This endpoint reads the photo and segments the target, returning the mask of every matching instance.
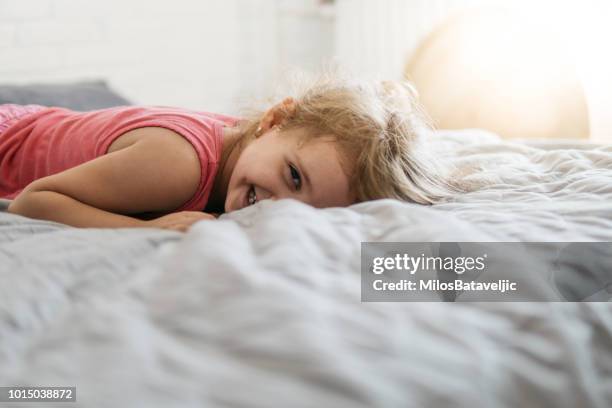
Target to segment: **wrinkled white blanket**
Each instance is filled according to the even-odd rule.
[[[439,132],[433,142],[440,156],[456,164],[466,177],[495,181],[487,188],[430,208],[387,200],[359,204],[347,209],[316,210],[295,201],[263,202],[213,221],[200,221],[186,234],[160,230],[130,229],[79,229],[0,212],[0,385],[52,385],[77,387],[77,402],[66,406],[101,407],[229,406],[236,407],[409,407],[413,406],[460,407],[612,407],[612,307],[607,303],[361,303],[360,298],[360,241],[612,241],[612,146],[585,146],[559,150],[553,145],[543,149],[500,141],[496,136],[477,131]]]

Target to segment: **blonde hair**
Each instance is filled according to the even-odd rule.
[[[313,80],[301,80],[293,83],[295,89],[291,95],[295,101],[295,111],[284,120],[281,128],[287,130],[301,128],[308,129],[306,138],[310,140],[319,137],[331,137],[337,145],[352,189],[358,202],[386,198],[391,198],[423,204],[433,204],[464,191],[449,178],[451,167],[443,165],[433,156],[427,146],[427,136],[432,130],[418,102],[416,91],[409,83],[385,81],[356,83],[335,73],[321,74]],[[247,140],[254,137],[264,112],[256,111],[247,116],[243,129],[243,138]]]

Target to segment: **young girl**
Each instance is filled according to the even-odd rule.
[[[34,105],[0,105],[0,197],[13,199],[7,211],[33,218],[52,220],[78,227],[154,227],[185,231],[200,219],[212,219],[219,213],[238,210],[266,199],[296,199],[318,208],[349,205],[366,200],[390,197],[428,205],[459,191],[427,152],[424,139],[427,129],[420,115],[414,92],[409,85],[389,82],[357,84],[342,80],[323,77],[303,92],[251,117],[237,118],[218,114],[167,107],[139,107],[125,106],[86,112]]]

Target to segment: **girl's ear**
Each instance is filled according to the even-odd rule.
[[[294,114],[296,106],[295,100],[291,97],[287,97],[281,102],[268,109],[261,120],[255,135],[257,137],[261,135],[270,129],[275,126],[281,125],[283,121]]]

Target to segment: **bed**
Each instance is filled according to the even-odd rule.
[[[508,142],[482,130],[436,131],[431,140],[441,158],[454,162],[468,178],[494,180],[489,187],[432,207],[386,200],[358,204],[351,207],[317,210],[293,200],[261,203],[210,221],[200,221],[186,233],[155,229],[82,229],[0,212],[0,386],[77,386],[77,401],[66,406],[101,407],[131,406],[289,407],[612,407],[612,309],[607,302],[361,302],[360,243],[386,241],[443,242],[536,241],[565,242],[612,241],[612,146],[562,143],[533,144]]]

